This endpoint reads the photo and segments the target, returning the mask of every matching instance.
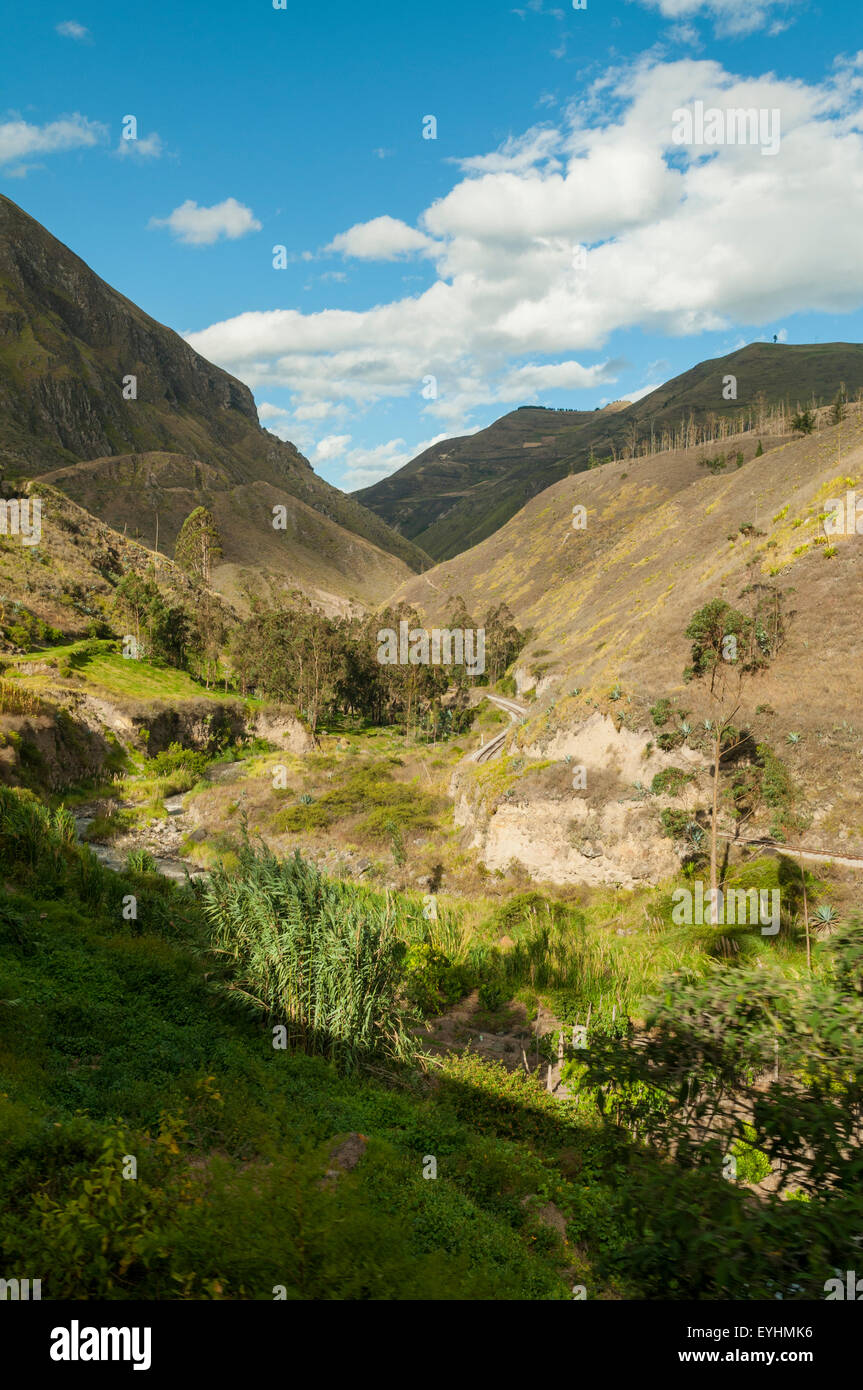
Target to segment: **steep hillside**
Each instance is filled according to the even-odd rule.
[[[842,382],[851,397],[863,386],[863,346],[856,344],[796,345],[753,343],[722,358],[700,363],[630,406],[616,402],[602,410],[585,412],[523,407],[474,435],[439,442],[405,465],[397,473],[355,494],[363,503],[441,562],[495,533],[526,502],[565,475],[587,469],[599,459],[669,447],[673,443],[719,438],[734,428],[765,430],[778,427],[768,419],[770,407],[831,402]],[[736,378],[736,400],[723,399],[723,380],[730,375]]]
[[[595,786],[616,762],[625,773],[616,795],[631,797],[639,770],[629,743],[653,747],[661,732],[647,711],[658,700],[677,702],[676,718],[696,727],[716,713],[700,684],[682,680],[691,650],[685,631],[693,612],[715,596],[746,608],[742,593],[751,582],[774,585],[784,596],[787,638],[767,671],[756,677],[740,715],[754,741],[772,746],[807,788],[814,817],[807,843],[828,853],[863,855],[863,793],[860,776],[863,736],[859,715],[860,632],[854,618],[863,601],[863,539],[855,534],[824,537],[825,500],[860,489],[863,478],[863,412],[855,408],[840,426],[823,423],[815,435],[778,445],[754,457],[751,439],[729,440],[728,464],[714,475],[701,464],[706,452],[698,448],[622,462],[564,479],[533,500],[491,539],[405,585],[399,596],[415,604],[431,622],[446,616],[452,595],[463,595],[476,621],[503,599],[534,636],[520,659],[519,688],[539,695],[528,722],[510,741],[510,750],[536,757],[569,757],[588,763],[588,785]],[[537,853],[549,860],[548,830],[533,807],[522,807],[531,836],[547,836]],[[708,760],[694,737],[674,737],[682,755],[694,767]],[[574,529],[574,506],[586,508],[585,529]],[[579,798],[570,795],[557,809],[558,824]],[[745,460],[736,467],[738,444]]]
[[[138,539],[148,549],[171,555],[181,523],[202,500],[212,510],[221,538],[223,557],[211,576],[214,587],[242,609],[248,587],[277,596],[299,588],[326,612],[344,614],[381,603],[411,573],[404,561],[316,508],[299,478],[291,491],[267,478],[232,485],[223,472],[192,457],[174,453],[150,452],[91,460],[49,473],[42,479],[118,531]],[[273,529],[274,509],[285,507],[284,525]]]
[[[87,636],[90,627],[109,618],[117,581],[131,573],[144,577],[151,573],[156,556],[139,541],[121,534],[58,491],[43,484],[27,484],[31,499],[38,496],[41,502],[41,533],[38,545],[24,545],[18,536],[0,534],[0,630],[8,629],[17,608],[25,608],[70,641]],[[157,576],[160,587],[171,602],[193,603],[197,591],[187,575],[172,561],[159,556]],[[0,651],[12,646],[0,636]],[[17,645],[29,648],[36,641],[23,641]]]
[[[350,595],[375,603],[402,566],[419,571],[427,558],[370,512],[317,477],[298,449],[260,428],[252,395],[240,382],[201,358],[179,337],[108,286],[77,257],[11,201],[0,196],[0,465],[7,480],[53,475],[88,507],[93,497],[75,466],[87,462],[86,479],[123,499],[112,503],[112,524],[133,527],[152,546],[158,504],[161,542],[170,546],[186,514],[178,509],[224,493],[224,510],[237,506],[243,488],[263,484],[297,515],[312,510],[319,514],[306,539],[297,531],[295,565],[288,579],[315,573],[319,551],[341,554],[319,577],[322,589],[331,587],[340,571],[351,576]],[[271,510],[251,536],[241,558],[254,565],[272,519]],[[139,455],[161,455],[146,462],[148,495],[142,508]],[[124,399],[124,380],[135,377],[136,398]],[[166,495],[161,495],[163,470],[172,478]],[[364,570],[358,561],[372,565],[367,584]]]

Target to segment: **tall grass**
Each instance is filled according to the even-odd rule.
[[[0,874],[44,898],[55,899],[68,896],[126,926],[132,933],[139,927],[172,934],[175,923],[188,925],[196,915],[193,895],[167,881],[144,888],[103,866],[90,850],[76,841],[75,820],[70,811],[62,806],[52,810],[28,790],[0,787]],[[123,916],[125,897],[133,888],[138,900],[138,919],[134,925]]]
[[[26,688],[22,688],[12,681],[0,679],[0,714],[19,715],[33,715],[45,712],[47,708],[44,702],[35,694]]]
[[[217,949],[232,962],[234,978],[226,987],[277,1025],[284,1025],[290,1045],[331,1058],[347,1071],[378,1057],[389,1063],[411,1062],[421,1050],[409,1027],[414,1019],[398,999],[405,948],[397,930],[394,905],[322,875],[298,856],[282,861],[266,849],[244,845],[237,871],[218,868],[203,889],[202,900]]]

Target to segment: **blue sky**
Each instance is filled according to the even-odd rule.
[[[0,113],[0,188],[127,296],[251,386],[266,427],[298,444],[325,478],[350,490],[385,475],[433,440],[478,429],[520,403],[585,408],[643,391],[695,363],[774,332],[788,342],[863,339],[863,54],[858,0],[588,0],[585,10],[550,0],[444,0],[422,5],[262,0],[130,6],[69,0],[69,7],[25,6],[6,18]],[[744,108],[781,114],[781,143],[765,156],[758,141],[696,147],[674,143],[675,112],[701,102],[708,109]],[[138,140],[122,140],[124,116],[136,117]],[[422,138],[427,116],[436,120],[436,139]],[[273,268],[276,246],[285,247],[286,268]]]

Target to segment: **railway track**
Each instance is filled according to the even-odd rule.
[[[506,727],[502,732],[494,736],[489,742],[482,745],[470,755],[471,761],[481,764],[491,760],[502,748],[510,729]],[[509,715],[511,724],[517,724],[528,712],[526,708],[515,701],[504,697],[488,695],[486,698]]]

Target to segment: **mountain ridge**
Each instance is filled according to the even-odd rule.
[[[294,499],[340,529],[331,538],[352,534],[402,565],[406,572],[422,570],[430,561],[410,540],[394,533],[379,517],[319,478],[299,450],[261,427],[252,394],[244,384],[198,355],[184,340],[101,279],[85,262],[9,199],[0,195],[0,462],[7,484],[36,477],[75,487],[75,500],[86,507],[93,505],[93,491],[86,490],[80,464],[114,464],[151,454],[172,455],[180,464],[191,459],[204,467],[212,494],[265,483],[288,505]],[[150,545],[155,541],[155,521],[143,515],[133,487],[126,487],[127,504],[112,516],[113,526],[133,526]],[[161,520],[160,540],[172,543],[184,518],[167,505]],[[362,575],[355,576],[350,597],[377,603],[385,586],[376,578],[365,595]],[[303,556],[305,568],[314,568],[314,550]],[[271,522],[271,516],[260,514],[261,536]],[[89,477],[97,487],[99,468],[89,468]],[[394,584],[404,576],[393,572]]]
[[[662,435],[692,428],[717,435],[736,418],[746,418],[754,429],[773,407],[828,403],[843,381],[850,396],[863,388],[863,345],[850,343],[792,345],[753,343],[724,356],[698,363],[633,403],[614,402],[602,409],[575,412],[528,405],[509,412],[479,432],[437,442],[393,474],[353,495],[434,557],[439,563],[475,546],[492,534],[532,498],[569,473],[585,471],[598,460],[662,443]],[[723,399],[724,381],[733,375],[736,397]]]

